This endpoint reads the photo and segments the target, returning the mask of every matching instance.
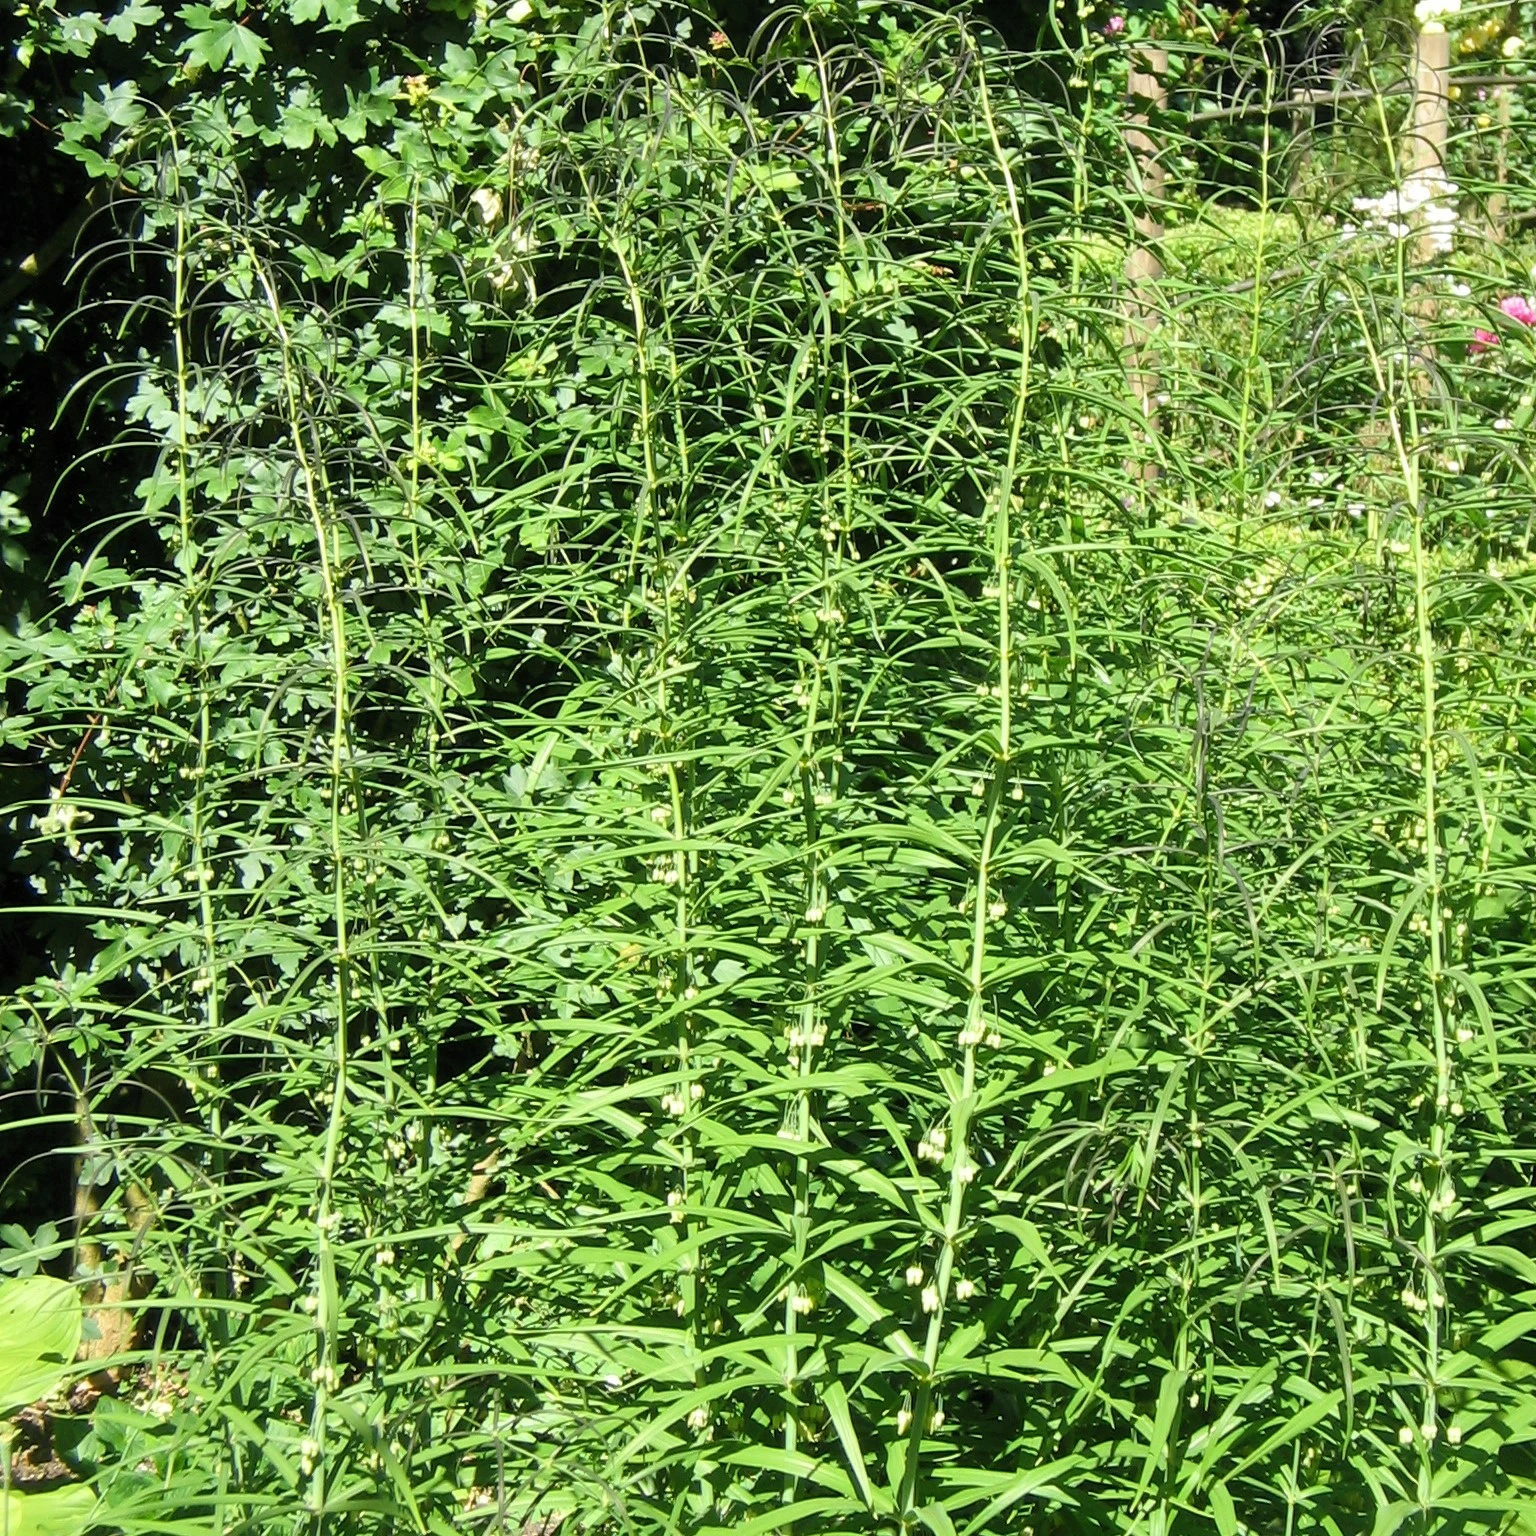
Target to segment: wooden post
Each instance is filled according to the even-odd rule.
[[[1504,240],[1504,226],[1508,205],[1505,189],[1508,182],[1508,166],[1511,131],[1511,107],[1509,86],[1494,87],[1493,97],[1496,107],[1497,129],[1495,179],[1499,190],[1488,199],[1488,218],[1494,240]]]
[[[1126,344],[1129,380],[1143,419],[1148,446],[1158,427],[1156,398],[1161,383],[1155,350],[1155,335],[1160,322],[1158,287],[1164,272],[1159,249],[1164,234],[1163,213],[1165,174],[1157,141],[1151,130],[1152,113],[1167,109],[1167,50],[1149,45],[1138,48],[1131,56],[1128,86],[1129,96],[1125,139],[1129,152],[1128,186],[1134,210],[1135,242],[1126,257],[1125,276],[1127,293]],[[1156,478],[1159,469],[1154,455],[1133,456],[1134,472],[1147,481]]]
[[[1410,175],[1444,177],[1444,163],[1448,134],[1450,38],[1441,23],[1428,23],[1419,31],[1415,48],[1413,105],[1410,119],[1406,166]]]
[[[1415,48],[1413,105],[1409,121],[1405,160],[1405,188],[1417,182],[1427,197],[1433,198],[1445,185],[1445,153],[1448,140],[1449,100],[1450,38],[1442,23],[1431,20],[1419,30]],[[1430,262],[1437,253],[1432,232],[1426,229],[1418,241],[1420,260]]]

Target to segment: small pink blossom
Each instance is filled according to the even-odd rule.
[[[1114,37],[1123,33],[1126,27],[1126,20],[1124,16],[1118,15],[1112,15],[1104,25],[1103,32],[1106,37]]]
[[[1498,336],[1492,331],[1482,328],[1476,328],[1469,349],[1473,356],[1500,344]]]
[[[1501,300],[1500,310],[1507,317],[1522,325],[1529,326],[1536,325],[1536,305],[1530,298],[1514,295]]]

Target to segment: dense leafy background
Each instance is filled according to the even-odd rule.
[[[1532,340],[1497,300],[1528,289],[1527,160],[1462,111],[1450,167],[1463,183],[1458,252],[1418,265],[1415,242],[1343,231],[1352,196],[1389,185],[1402,116],[1402,30],[1306,15],[1292,32],[1218,16],[1034,17],[823,5],[761,17],[655,9],[287,4],[14,11],[6,124],[31,248],[88,196],[73,252],[7,296],[5,778],[12,863],[2,1264],[77,1275],[91,1307],[86,1353],[121,1369],[121,1391],[54,1418],[57,1447],[119,1529],[739,1531],[1520,1531],[1534,1487],[1531,1205]],[[1155,416],[1127,389],[1122,267],[1138,199],[1122,129],[1127,50],[1150,31],[1174,50]],[[1312,131],[1285,113],[1191,120],[1277,98],[1326,65],[1350,91]],[[1498,70],[1513,12],[1464,69]]]

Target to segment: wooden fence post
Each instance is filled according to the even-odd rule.
[[[1448,141],[1449,109],[1450,37],[1442,22],[1428,19],[1420,28],[1415,45],[1413,102],[1409,120],[1404,188],[1416,185],[1420,201],[1434,201],[1445,187],[1445,153]],[[1424,228],[1418,242],[1419,259],[1428,262],[1438,252],[1433,228]]]
[[[1450,38],[1442,23],[1430,21],[1419,30],[1415,46],[1413,107],[1410,120],[1407,165],[1410,175],[1443,177],[1445,152],[1448,136]]]
[[[1498,190],[1488,199],[1488,217],[1494,239],[1501,242],[1505,237],[1504,225],[1508,209],[1506,189],[1508,183],[1509,149],[1511,134],[1511,103],[1509,86],[1494,87],[1493,97],[1496,107],[1497,130],[1495,179]]]

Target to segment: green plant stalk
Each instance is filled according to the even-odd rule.
[[[332,870],[332,916],[335,944],[332,961],[332,996],[336,1014],[329,1110],[319,1167],[315,1222],[317,1362],[314,1371],[309,1435],[315,1446],[306,1510],[317,1531],[326,1517],[328,1471],[326,1453],[329,1400],[339,1382],[338,1346],[343,1328],[333,1232],[341,1220],[334,1198],[350,1091],[348,1037],[351,1016],[352,982],[344,795],[350,787],[361,807],[361,789],[353,772],[350,736],[350,668],[345,618],[338,573],[341,558],[339,529],[319,467],[313,460],[304,436],[304,393],[282,305],[271,274],[255,250],[247,248],[277,339],[289,442],[297,462],[320,570],[324,620],[331,649],[332,693],[329,764],[329,853]]]
[[[189,298],[187,286],[188,210],[179,182],[182,150],[171,128],[171,160],[177,179],[171,193],[176,202],[172,313],[177,428],[175,452],[179,546],[176,563],[185,580],[185,604],[197,704],[197,760],[193,769],[189,824],[193,879],[197,888],[203,959],[193,985],[202,994],[204,1025],[211,1055],[198,1085],[206,1097],[212,1154],[211,1177],[220,1178],[224,1167],[223,1109],[218,1054],[221,1050],[223,978],[219,962],[218,930],[211,889],[213,873],[208,854],[206,786],[211,763],[212,730],[211,699],[204,645],[204,599],[206,576],[199,569],[200,560],[193,514],[189,452],[191,430],[190,367],[187,352]]]
[[[681,631],[686,623],[689,565],[685,559],[674,573],[670,567],[661,505],[661,477],[655,449],[655,414],[651,356],[652,335],[642,292],[635,274],[627,238],[615,229],[607,234],[625,286],[635,343],[644,479],[642,505],[634,537],[638,550],[649,511],[656,548],[656,582],[663,607],[656,676],[656,730],[661,743],[667,792],[668,828],[674,844],[671,862],[674,890],[672,943],[676,969],[671,979],[677,1023],[677,1084],[674,1101],[682,1135],[677,1155],[683,1205],[672,1215],[686,1251],[692,1222],[688,1202],[692,1195],[699,1140],[695,1123],[703,1086],[698,1080],[688,1013],[695,986],[691,948],[691,868],[687,806],[682,777],[679,773],[673,702],[667,685],[674,654],[686,642]],[[680,1261],[678,1309],[689,1331],[694,1378],[698,1385],[703,1338],[701,1259],[687,1251]],[[684,626],[680,626],[674,606],[682,588]]]
[[[819,921],[810,922],[811,913],[824,910],[827,898],[819,860],[820,828],[814,757],[823,672],[828,660],[829,639],[824,625],[815,674],[812,678],[800,755],[800,781],[805,842],[805,893],[807,930],[801,980],[803,996],[790,1039],[789,1065],[798,1083],[790,1103],[789,1131],[802,1146],[809,1142],[812,1130],[812,1097],[803,1082],[813,1071],[815,1052],[822,1037],[820,982],[823,961]],[[802,1273],[810,1238],[810,1163],[803,1151],[796,1151],[792,1178],[791,1247],[784,1298],[785,1380],[783,1446],[792,1456],[798,1449],[802,1406],[799,1399],[801,1307],[805,1306]],[[795,1501],[800,1479],[792,1472],[786,1472],[782,1497],[785,1504]]]
[[[1429,983],[1435,1069],[1435,1094],[1429,1158],[1434,1193],[1426,1198],[1421,1241],[1425,1274],[1426,1328],[1420,1488],[1422,1513],[1429,1517],[1429,1475],[1432,1445],[1438,1433],[1438,1388],[1444,1315],[1449,1305],[1440,1271],[1441,1224],[1437,1217],[1451,1197],[1450,1152],[1453,1072],[1445,1011],[1445,943],[1438,803],[1436,654],[1431,624],[1432,590],[1424,545],[1423,512],[1415,458],[1413,478],[1405,480],[1410,505],[1416,639],[1421,681],[1424,843],[1423,878],[1431,908],[1428,921]]]
[[[998,686],[1000,691],[999,760],[1006,774],[1012,763],[1011,729],[1012,715],[1011,570],[1011,508],[1018,474],[1030,388],[1034,338],[1030,312],[1031,266],[1020,199],[1008,157],[1001,144],[983,63],[978,68],[981,103],[989,138],[1006,190],[1010,239],[1019,276],[1016,299],[1019,354],[1019,367],[1005,464],[999,488],[994,527],[994,579],[997,587],[998,661]]]
[[[819,766],[817,742],[824,682],[830,694],[828,723],[835,735],[839,705],[834,650],[840,604],[837,556],[852,520],[852,382],[846,334],[840,327],[835,332],[839,355],[842,507],[834,513],[825,465],[821,477],[823,523],[817,587],[822,615],[799,755],[799,770],[805,842],[805,915],[808,926],[801,977],[803,995],[791,1043],[790,1066],[799,1082],[790,1104],[790,1130],[802,1148],[810,1141],[813,1123],[812,1096],[804,1084],[815,1068],[816,1052],[825,1037],[820,988],[824,957],[820,924],[828,899],[820,848]],[[811,1235],[811,1166],[805,1151],[796,1151],[792,1177],[790,1274],[784,1297],[783,1327],[785,1344],[783,1448],[792,1458],[798,1450],[802,1433],[801,1370],[801,1310],[810,1298],[801,1280]],[[836,216],[835,233],[839,270],[847,270],[847,222],[842,207],[843,168],[831,104],[832,84],[824,51],[813,32],[812,37]],[[792,1469],[785,1473],[781,1499],[787,1505],[797,1498],[800,1479]],[[835,793],[836,767],[827,777]],[[828,310],[824,323],[832,329],[832,314]]]
[[[1094,117],[1095,75],[1092,41],[1087,21],[1079,18],[1078,64],[1085,72],[1081,78],[1083,92],[1081,112],[1075,123],[1072,153],[1072,227],[1073,233],[1068,288],[1074,310],[1083,292],[1082,277],[1083,273],[1082,244],[1086,235],[1085,218],[1090,199],[1091,181],[1088,157]],[[1060,23],[1059,12],[1052,10],[1051,25],[1059,30]],[[1067,47],[1065,36],[1059,33],[1063,48]]]
[[[1018,274],[1016,301],[1019,365],[1006,458],[995,495],[992,532],[992,573],[996,591],[997,671],[1000,709],[996,755],[987,791],[985,817],[972,890],[974,909],[967,976],[968,988],[965,1025],[960,1033],[960,1080],[949,1088],[951,1158],[948,1189],[930,1298],[924,1298],[929,1317],[897,1501],[897,1512],[903,1533],[915,1529],[920,1501],[922,1450],[927,1436],[938,1426],[934,1384],[944,1339],[947,1302],[965,1226],[966,1193],[978,1170],[969,1144],[977,1087],[977,1048],[987,1037],[986,990],[987,925],[991,918],[991,863],[1002,820],[1006,783],[1012,772],[1012,753],[1011,516],[1031,383],[1032,337],[1029,306],[1031,269],[1020,200],[1007,153],[1003,147],[982,62],[978,69],[981,109],[1005,191],[1010,238]]]
[[[421,303],[425,286],[420,253],[420,181],[413,183],[408,214],[407,247],[407,311],[410,352],[410,448],[406,484],[406,521],[409,532],[410,562],[430,682],[426,726],[426,773],[435,784],[439,775],[444,668],[439,653],[437,632],[426,597],[425,572],[420,552],[421,476],[424,448],[421,408],[423,366],[421,343]],[[425,1041],[425,1089],[429,1096],[437,1089],[438,1051],[435,1035]],[[381,1059],[387,1100],[393,1102],[396,1080],[387,1043],[381,1040]],[[440,968],[434,961],[429,987],[429,1010],[433,1011],[442,983]],[[382,1034],[387,1018],[380,998],[379,1019]],[[432,869],[440,867],[434,859]]]
[[[803,897],[805,910],[825,909],[828,898],[819,852],[820,816],[816,798],[816,737],[823,724],[836,733],[839,724],[838,687],[828,625],[822,625],[800,744],[799,763],[805,855]],[[792,1454],[798,1450],[803,1407],[799,1394],[801,1321],[797,1303],[809,1309],[815,1298],[799,1284],[810,1239],[811,1169],[809,1158],[797,1151],[791,1174],[790,1252],[783,1298],[785,1343],[783,1445]],[[824,1033],[820,988],[825,956],[820,928],[809,928],[801,968],[802,999],[789,1035],[789,1065],[796,1079],[807,1078],[815,1070],[815,1052]],[[764,454],[760,463],[781,493],[789,493],[781,462],[772,453],[774,437],[766,408],[761,405],[758,366],[733,317],[722,317],[758,400],[754,413],[755,434]],[[842,549],[851,505],[851,398],[846,344],[843,348],[843,482],[845,490],[845,526],[834,546],[824,546],[817,586],[825,604],[836,604],[839,596],[831,554]],[[794,1089],[782,1128],[803,1144],[809,1140],[814,1124],[814,1104],[809,1089]],[[713,140],[718,136],[714,122],[691,112],[690,123],[701,137]],[[781,1497],[786,1505],[796,1499],[801,1480],[792,1470],[785,1473]],[[783,213],[772,202],[767,209],[777,231],[790,239]],[[823,679],[831,684],[832,704],[826,716],[822,712]],[[840,254],[846,249],[846,225],[840,214],[836,227]],[[755,469],[742,486],[742,509],[758,473]],[[686,463],[680,423],[676,434]],[[836,794],[836,773],[828,780]],[[828,481],[823,475],[824,504]]]
[[[1264,407],[1266,416],[1273,407],[1273,392],[1262,349],[1262,327],[1266,301],[1266,244],[1271,208],[1272,110],[1274,99],[1274,71],[1266,66],[1264,73],[1264,94],[1259,169],[1258,232],[1254,254],[1252,300],[1249,309],[1248,346],[1243,370],[1237,435],[1236,470],[1239,503],[1233,517],[1234,547],[1241,547],[1250,503],[1249,464],[1256,384],[1262,379],[1264,386]]]
[[[1393,242],[1393,272],[1397,310],[1401,332],[1397,339],[1399,352],[1404,358],[1409,355],[1409,339],[1406,333],[1406,317],[1409,311],[1409,275],[1408,260],[1409,240],[1399,239]],[[1385,95],[1378,89],[1372,100],[1392,187],[1399,188],[1403,185],[1402,163],[1398,141],[1392,132],[1386,114]],[[1417,439],[1414,435],[1415,451],[1411,457],[1404,445],[1401,419],[1394,408],[1391,414],[1394,448],[1407,489],[1410,477],[1417,488]],[[1384,533],[1373,505],[1370,512],[1373,540],[1379,560]],[[1378,384],[1382,383],[1381,360],[1372,346],[1372,363],[1378,377]],[[1410,392],[1407,408],[1416,427],[1416,413]],[[1410,503],[1415,523],[1419,516],[1417,499],[1412,499]],[[1352,295],[1356,299],[1357,319],[1359,313],[1358,296]]]
[[[1422,764],[1421,803],[1424,827],[1421,881],[1427,903],[1428,981],[1434,1073],[1434,1098],[1427,1163],[1431,1176],[1425,1188],[1419,1252],[1424,1274],[1424,1357],[1420,1368],[1422,1417],[1413,1441],[1419,1448],[1418,1486],[1421,1517],[1427,1520],[1433,1508],[1432,1449],[1438,1438],[1440,1362],[1449,1301],[1440,1272],[1443,1225],[1439,1217],[1454,1206],[1451,1145],[1454,1074],[1445,1006],[1445,910],[1442,903],[1443,876],[1440,844],[1438,767],[1436,762],[1438,685],[1436,651],[1432,628],[1433,588],[1424,541],[1424,499],[1420,461],[1424,452],[1411,376],[1386,367],[1371,336],[1356,294],[1355,309],[1382,400],[1387,402],[1388,422],[1410,522],[1410,551],[1413,573],[1414,644],[1420,684],[1420,731],[1418,749]]]

